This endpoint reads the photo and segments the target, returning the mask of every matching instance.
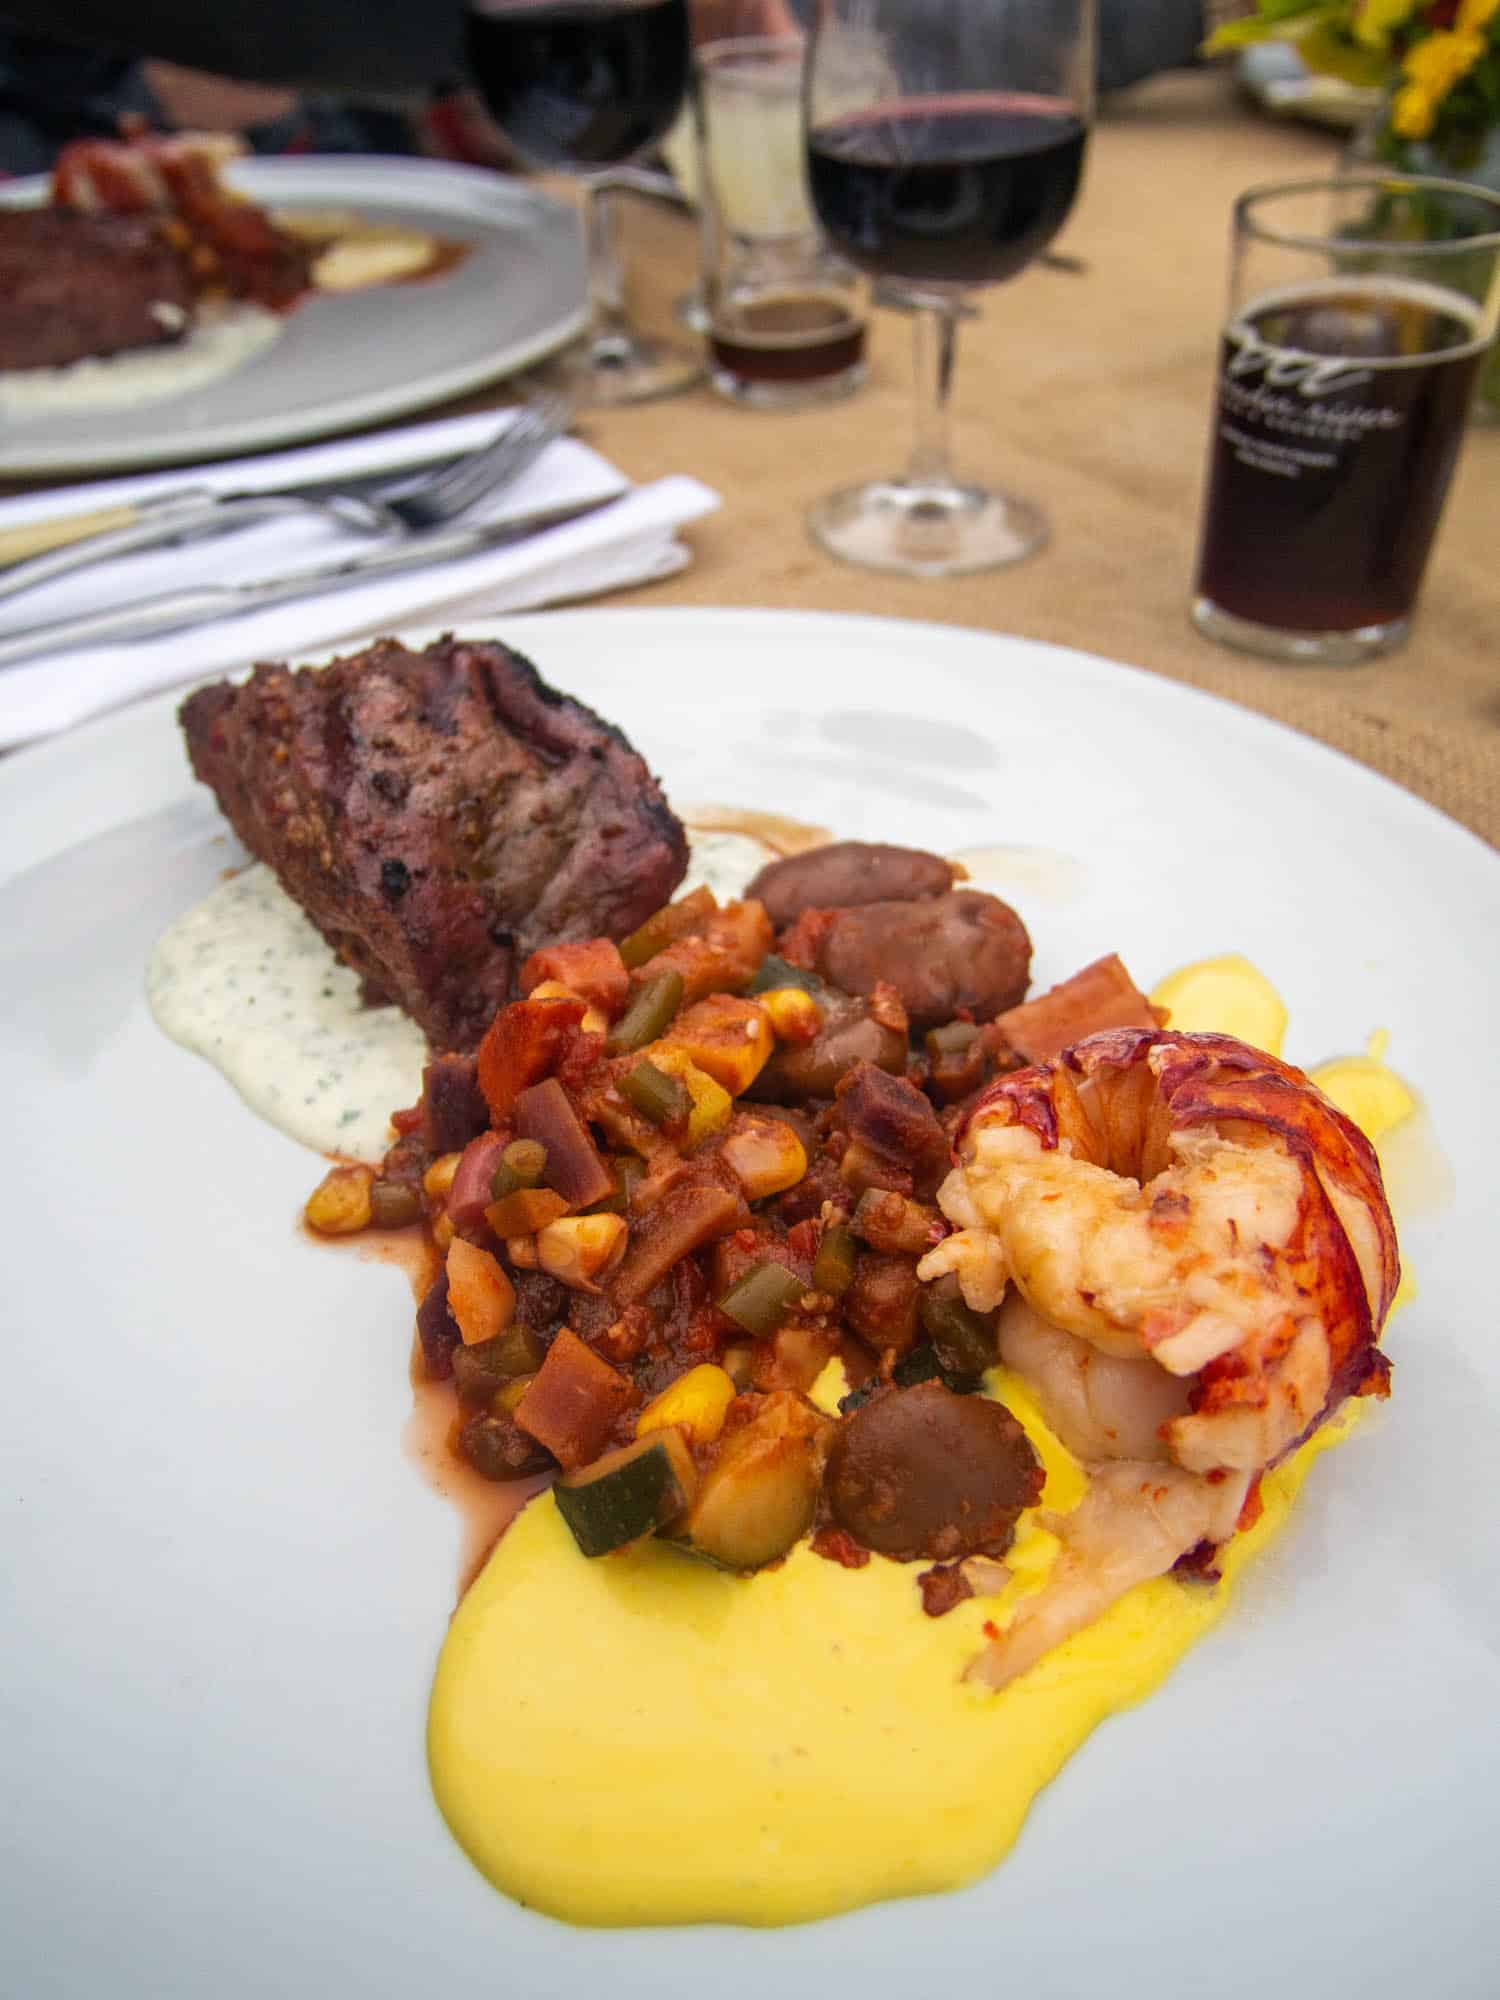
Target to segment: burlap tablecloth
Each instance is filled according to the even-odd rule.
[[[1037,266],[983,300],[983,316],[962,329],[955,405],[957,465],[1040,498],[1053,518],[1053,539],[1044,553],[1010,570],[953,581],[907,580],[838,566],[809,541],[802,522],[808,504],[836,483],[902,466],[911,427],[911,327],[900,314],[875,315],[869,383],[855,400],[825,410],[781,414],[741,411],[704,390],[658,405],[588,415],[584,435],[636,478],[690,470],[724,493],[724,511],[688,531],[697,559],[679,578],[610,602],[795,607],[925,618],[1064,643],[1137,665],[1255,707],[1360,758],[1500,845],[1500,429],[1470,433],[1441,528],[1412,645],[1391,659],[1357,668],[1317,669],[1268,664],[1209,645],[1186,622],[1233,197],[1253,182],[1330,170],[1343,142],[1316,129],[1272,122],[1242,106],[1222,72],[1164,76],[1107,107],[1093,143],[1083,195],[1058,247],[1087,264],[1082,276]],[[693,225],[660,209],[633,212],[634,289],[643,321],[657,320],[693,277]]]

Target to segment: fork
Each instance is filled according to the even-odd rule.
[[[362,480],[349,487],[278,493],[214,493],[208,488],[181,488],[140,505],[140,520],[16,563],[0,573],[0,601],[117,557],[270,519],[299,514],[322,515],[357,533],[398,537],[442,526],[517,479],[570,423],[573,409],[566,397],[549,391],[532,399],[492,442],[432,471],[416,476],[406,473],[369,491]]]

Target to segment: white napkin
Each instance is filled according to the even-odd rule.
[[[414,623],[461,623],[591,595],[672,574],[690,559],[675,530],[719,505],[717,493],[683,475],[632,488],[617,468],[575,439],[553,443],[518,481],[454,525],[502,521],[553,506],[618,494],[614,505],[511,546],[151,639],[82,648],[0,670],[0,748],[35,740],[144,695],[263,659],[300,661],[338,643]],[[281,519],[165,550],[122,558],[0,603],[0,634],[194,585],[256,581],[372,550],[378,543],[310,515]],[[495,436],[508,417],[491,412],[249,460],[60,489],[0,502],[0,528],[101,507],[183,485],[235,491],[277,489],[293,479],[357,478],[476,448]]]

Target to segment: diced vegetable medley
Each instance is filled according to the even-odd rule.
[[[914,1031],[903,996],[899,922],[882,917],[893,977],[864,966],[852,991],[826,977],[831,911],[795,906],[778,939],[762,901],[718,902],[701,888],[662,909],[619,945],[604,938],[557,944],[526,961],[519,998],[499,1010],[475,1057],[437,1056],[380,1172],[336,1166],[307,1204],[308,1223],[327,1234],[422,1225],[436,1273],[417,1313],[422,1368],[454,1386],[456,1450],[487,1480],[555,1474],[556,1504],[584,1557],[598,1558],[650,1534],[730,1571],[750,1572],[777,1561],[809,1533],[818,1552],[857,1565],[873,1552],[936,1562],[1004,1554],[1020,1511],[1040,1493],[1041,1469],[1023,1431],[1002,1407],[976,1392],[997,1355],[994,1319],[967,1306],[952,1279],[921,1284],[917,1263],[949,1230],[936,1203],[964,1103],[999,1070],[1017,1067],[1053,1032],[1088,1033],[1090,1007],[1150,1015],[1115,960],[994,1022],[959,1004],[950,1018]],[[932,936],[936,901],[871,903],[870,911],[921,910],[917,938]],[[836,1360],[844,1373],[837,1415],[826,1387]]]

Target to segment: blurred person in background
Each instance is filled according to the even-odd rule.
[[[45,172],[68,139],[141,129],[207,129],[239,132],[257,152],[430,153],[492,166],[511,163],[472,95],[462,87],[464,0],[145,0],[67,0],[64,40],[58,38],[58,0],[0,0],[0,173]],[[1099,0],[1099,84],[1107,92],[1197,60],[1201,42],[1221,20],[1252,10],[1252,0]],[[696,37],[775,31],[811,16],[817,0],[692,0]]]

